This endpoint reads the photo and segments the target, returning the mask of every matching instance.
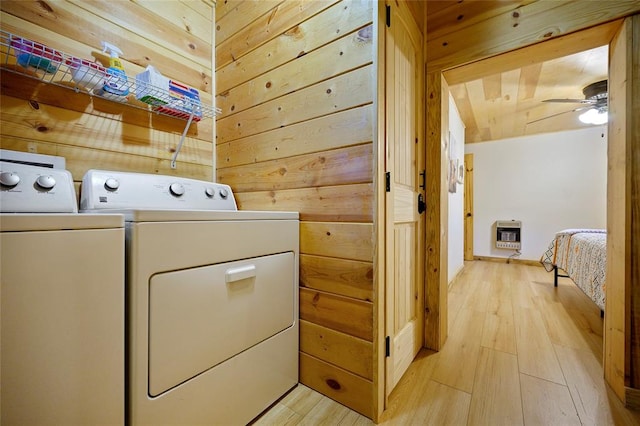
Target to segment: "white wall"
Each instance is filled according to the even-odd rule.
[[[463,218],[464,200],[464,185],[457,184],[455,193],[448,192],[448,280],[451,282],[464,265],[464,222]],[[454,158],[460,159],[461,164],[464,164],[464,153],[465,128],[452,96],[450,94],[449,99],[449,118],[450,144],[455,139],[454,149],[452,153]]]
[[[496,220],[522,220],[522,254],[519,259],[539,260],[557,231],[568,228],[606,228],[607,126],[597,126],[585,129],[465,145],[466,152],[474,154],[473,190],[474,196],[474,256],[508,257],[515,251],[495,248],[494,225]]]

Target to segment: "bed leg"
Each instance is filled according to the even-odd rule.
[[[554,287],[557,287],[558,285],[558,269],[557,265],[554,265]]]

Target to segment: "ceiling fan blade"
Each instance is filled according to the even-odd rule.
[[[565,111],[547,116],[542,118],[527,122],[527,124],[531,124],[534,123],[554,117],[565,114],[589,109],[592,107],[580,107],[571,110]]]
[[[587,99],[548,99],[546,100],[541,101],[543,102],[564,103],[572,103],[591,104],[596,104],[595,100]]]

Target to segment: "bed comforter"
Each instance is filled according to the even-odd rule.
[[[541,258],[541,262],[547,271],[552,271],[555,266],[565,271],[575,284],[603,310],[605,305],[606,242],[606,230],[598,229],[567,229],[558,232]]]

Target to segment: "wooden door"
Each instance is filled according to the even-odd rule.
[[[473,232],[473,154],[465,154],[464,159],[464,220],[464,260],[468,261],[473,260],[473,240],[474,236]]]
[[[418,196],[424,196],[421,175],[424,165],[423,101],[423,84],[422,38],[421,33],[404,3],[387,3],[387,13],[391,13],[385,35],[386,155],[387,184],[386,201],[386,321],[387,351],[385,386],[386,396],[392,391],[423,344],[424,268],[424,214],[418,213]]]

